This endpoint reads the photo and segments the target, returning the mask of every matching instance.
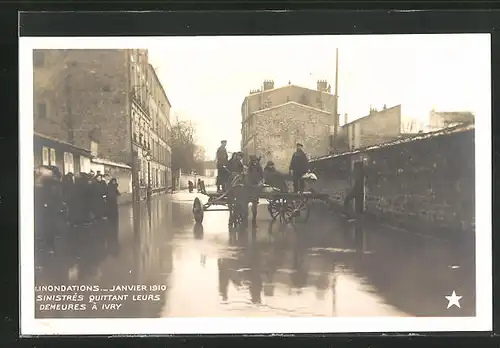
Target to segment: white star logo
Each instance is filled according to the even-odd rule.
[[[445,296],[445,297],[449,302],[447,308],[448,309],[454,305],[456,305],[459,309],[460,307],[460,305],[459,300],[464,296],[457,296],[455,291],[454,290],[451,296]]]

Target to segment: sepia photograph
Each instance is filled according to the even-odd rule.
[[[488,331],[492,327],[491,184],[491,57],[490,34],[349,35],[150,37],[20,38],[20,67],[21,333],[26,334],[173,334]]]

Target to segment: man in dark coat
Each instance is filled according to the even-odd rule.
[[[237,152],[233,153],[231,158],[229,162],[227,163],[227,167],[228,173],[235,174],[240,174],[244,172],[244,166],[242,162],[243,156],[244,155],[240,152]]]
[[[119,192],[118,185],[116,178],[112,178],[109,182],[107,186],[106,198],[107,212],[107,217],[112,221],[116,221],[118,218],[118,198],[122,194]]]
[[[302,192],[304,189],[304,181],[302,177],[309,169],[309,161],[306,154],[303,150],[303,146],[301,143],[297,143],[296,151],[293,155],[290,163],[289,170],[290,174],[292,175],[293,181],[294,192]]]
[[[264,169],[264,179],[266,184],[270,186],[278,189],[283,192],[288,192],[288,187],[287,187],[285,175],[282,173],[276,170],[275,165],[273,161],[268,161]]]
[[[228,178],[228,173],[226,167],[228,163],[228,156],[226,148],[227,142],[226,140],[222,140],[220,146],[217,151],[216,155],[217,167],[217,190],[219,191],[223,190]]]
[[[60,172],[51,166],[43,166],[36,172],[34,197],[35,209],[35,237],[39,240],[45,242],[49,252],[53,252],[54,248],[55,236],[58,232],[59,223],[62,218],[61,212],[63,207],[62,202],[62,196],[60,178]]]
[[[100,174],[95,176],[95,177],[91,184],[93,197],[92,196],[93,206],[93,211],[95,219],[101,219],[105,217],[106,209],[106,203],[105,199],[107,191],[106,183],[104,182],[101,174]]]

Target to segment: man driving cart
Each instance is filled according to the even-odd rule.
[[[216,183],[218,192],[225,190],[225,186],[228,179],[229,175],[228,171],[226,167],[228,163],[228,156],[226,148],[227,142],[226,140],[222,140],[220,146],[217,151],[216,155],[217,167],[217,176]]]

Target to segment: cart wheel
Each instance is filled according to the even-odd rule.
[[[291,215],[295,222],[300,223],[306,223],[310,215],[310,207],[309,203],[305,200],[295,200],[290,203],[292,208]]]
[[[289,201],[285,200],[281,202],[280,203],[280,222],[284,224],[288,224],[293,219],[294,215],[293,216],[294,208],[293,201]]]
[[[193,212],[194,218],[196,223],[201,224],[203,221],[204,214],[204,210],[200,200],[197,196],[194,200],[193,205]]]
[[[279,215],[280,213],[280,202],[276,200],[271,200],[273,201],[269,201],[268,206],[268,211],[272,219],[274,222]]]

